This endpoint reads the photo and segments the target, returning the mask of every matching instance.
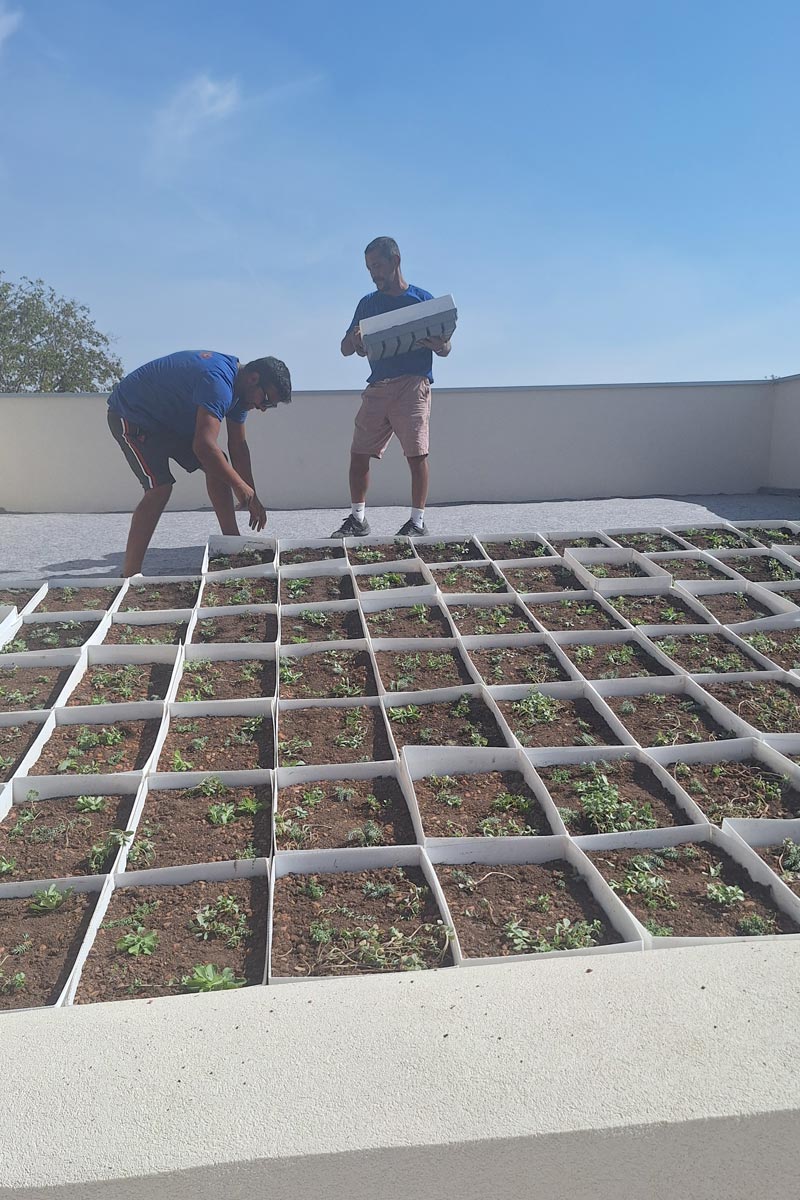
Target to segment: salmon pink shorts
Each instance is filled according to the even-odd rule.
[[[429,426],[431,402],[431,384],[426,377],[407,375],[379,381],[369,385],[362,395],[362,404],[356,417],[351,452],[380,459],[394,434],[398,437],[406,458],[427,455],[429,448]]]

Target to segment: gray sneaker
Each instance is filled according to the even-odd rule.
[[[371,531],[369,524],[366,520],[360,522],[353,514],[349,514],[345,519],[339,528],[330,535],[331,538],[356,537],[363,537],[369,535]]]
[[[417,537],[428,536],[429,532],[424,522],[421,527],[415,524],[410,517],[397,532],[394,536],[402,536]]]

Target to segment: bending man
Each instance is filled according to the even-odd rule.
[[[125,577],[138,573],[175,481],[169,467],[172,459],[188,472],[203,469],[208,493],[223,534],[239,534],[234,504],[248,511],[250,528],[257,531],[265,526],[267,515],[255,489],[244,425],[249,410],[263,411],[291,401],[291,379],[285,363],[273,357],[260,358],[241,366],[236,357],[210,351],[183,351],[149,362],[121,379],[108,398],[108,427],[146,493],[133,513],[122,572]],[[230,463],[217,443],[223,420],[226,424]]]

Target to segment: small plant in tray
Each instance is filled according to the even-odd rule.
[[[301,604],[352,599],[354,595],[351,577],[345,574],[321,574],[302,577],[294,577],[282,576],[280,586],[280,599],[282,604]]]
[[[4,725],[0,726],[0,784],[10,779],[40,731],[41,726],[32,722],[24,722],[20,724]]]
[[[378,592],[404,588],[420,587],[425,585],[426,581],[420,572],[403,572],[392,571],[373,574],[356,575],[356,582],[360,591],[373,591]]]
[[[578,643],[562,644],[561,649],[575,664],[583,676],[590,679],[603,679],[626,678],[666,675],[671,673],[669,668],[662,665],[638,643],[621,641],[604,643]]]
[[[153,624],[131,624],[114,621],[110,626],[103,640],[105,644],[145,645],[176,644],[183,642],[188,628],[187,622],[168,622]]]
[[[414,744],[448,746],[502,746],[506,744],[493,715],[481,697],[465,694],[454,701],[398,705],[387,708],[387,712],[396,742],[400,745]]]
[[[419,869],[412,867],[395,867],[387,869],[306,876],[290,874],[276,880],[273,919],[272,974],[277,977],[370,974],[391,971],[411,971],[451,965],[450,930],[444,925],[431,889]]]
[[[522,744],[528,746],[604,745],[617,744],[619,740],[589,701],[581,697],[569,699],[550,696],[532,687],[527,695],[517,700],[498,700],[498,705],[511,728]]]
[[[173,663],[153,663],[127,664],[118,665],[113,663],[89,665],[85,674],[66,701],[69,706],[135,702],[164,699],[173,672]]]
[[[536,631],[536,627],[519,605],[509,604],[496,604],[494,605],[449,605],[450,614],[459,632],[463,635],[484,635],[530,633]]]
[[[210,556],[208,570],[212,572],[235,569],[242,569],[255,566],[270,564],[274,562],[275,554],[274,548],[267,546],[250,546],[238,551],[226,553],[217,553]]]
[[[437,604],[419,603],[416,604],[383,609],[373,612],[365,612],[364,616],[368,630],[373,638],[390,638],[394,639],[427,637],[448,638],[452,636],[451,628],[441,607]]]
[[[288,850],[400,844],[412,844],[416,841],[407,805],[397,781],[388,775],[364,780],[346,779],[320,781],[289,786],[280,790],[275,825],[276,843],[278,850]]]
[[[619,595],[609,598],[609,602],[618,613],[634,626],[671,624],[678,625],[700,624],[711,620],[700,612],[693,609],[680,598],[672,594],[655,595]]]
[[[399,539],[390,543],[370,545],[355,545],[348,548],[348,559],[355,565],[370,565],[385,562],[401,561],[415,557],[415,551],[409,542]]]
[[[239,643],[243,642],[262,643],[274,642],[277,638],[278,627],[276,614],[261,612],[244,611],[240,614],[209,616],[198,619],[192,635],[192,641],[203,643]]]
[[[275,691],[275,661],[260,659],[239,659],[221,660],[193,659],[185,661],[176,699],[180,702],[195,702],[244,698],[259,698],[272,696]]]
[[[665,746],[728,739],[737,735],[718,724],[704,705],[684,693],[650,692],[631,696],[606,696],[605,701],[637,741],[644,746]]]
[[[274,749],[271,716],[256,713],[248,716],[177,716],[172,719],[167,736],[159,758],[159,769],[173,771],[247,770],[273,767]]]
[[[725,565],[734,570],[747,579],[753,582],[771,583],[792,581],[800,578],[800,571],[776,558],[766,553],[757,552],[750,555],[737,555],[729,556],[724,559]]]
[[[280,551],[281,566],[300,565],[313,562],[341,559],[345,557],[345,551],[343,545],[333,545],[333,546],[285,548]]]
[[[724,634],[706,634],[694,633],[683,636],[676,635],[652,639],[653,643],[667,657],[691,673],[716,673],[721,674],[762,670],[757,661],[744,653]]]
[[[279,716],[278,762],[280,766],[377,761],[391,759],[392,755],[381,710],[377,705],[342,706],[331,704],[292,708],[281,706]]]
[[[109,868],[120,846],[127,843],[132,835],[126,826],[134,797],[117,795],[89,795],[41,799],[36,789],[29,789],[25,801],[12,807],[0,824],[0,882],[101,873]]]
[[[675,580],[712,580],[717,581],[725,579],[733,582],[725,572],[699,556],[688,556],[679,558],[661,559],[657,560],[657,565],[672,575]]]
[[[464,957],[470,958],[545,953],[588,948],[621,940],[592,895],[585,881],[562,859],[539,864],[471,863],[460,866],[437,865],[435,869],[446,897]]]
[[[616,759],[608,761],[598,760],[573,765],[537,766],[536,770],[544,782],[570,834],[576,836],[589,834],[623,832],[688,823],[688,818],[648,767],[633,759]]]
[[[503,592],[508,590],[505,580],[497,574],[490,565],[475,567],[451,567],[431,572],[441,591],[451,593],[480,593]]]
[[[280,696],[285,699],[320,698],[341,698],[376,694],[377,688],[369,656],[366,651],[329,650],[321,653],[282,657],[279,669]]]
[[[417,542],[415,546],[417,555],[425,562],[432,563],[471,561],[476,561],[484,558],[476,545],[466,538],[461,541],[441,541],[433,543]]]
[[[457,650],[444,649],[433,651],[418,650],[398,652],[380,651],[376,653],[377,664],[385,688],[389,691],[412,691],[451,687],[472,681],[460,654]]]
[[[521,774],[515,771],[491,771],[471,774],[447,775],[429,775],[413,781],[426,835],[430,837],[481,837],[547,835],[552,832],[543,811]]]
[[[564,600],[547,603],[530,602],[529,607],[534,617],[547,629],[555,631],[588,630],[600,630],[616,628],[621,624],[594,599],[586,598]]]
[[[756,759],[739,761],[697,762],[693,763],[678,761],[668,768],[676,780],[693,799],[712,823],[720,824],[724,818],[754,818],[791,819],[800,817],[800,794],[788,776],[775,773]]]
[[[277,602],[277,580],[251,576],[226,579],[208,582],[204,591],[202,601],[204,607],[217,607],[266,604],[271,604]]]
[[[566,680],[568,676],[549,646],[541,644],[529,644],[522,646],[497,646],[485,649],[473,649],[468,651],[470,658],[487,685],[496,685],[530,683],[541,684]]]
[[[85,621],[70,620],[59,622],[40,622],[28,621],[23,623],[12,640],[1,646],[4,654],[41,650],[70,648],[82,646],[97,628],[98,621],[94,620]]]
[[[31,768],[31,774],[99,774],[141,770],[149,758],[159,731],[160,719],[117,721],[113,724],[71,724],[57,725],[43,748],[40,756]]]
[[[756,650],[780,667],[786,670],[800,670],[800,632],[794,627],[786,630],[773,629],[748,633],[742,632],[741,637]]]
[[[734,590],[724,592],[704,594],[696,598],[723,624],[733,624],[762,618],[774,615],[773,610],[744,592]]]
[[[677,531],[681,537],[692,545],[704,550],[724,550],[751,547],[752,541],[744,535],[735,531],[730,531],[723,528],[704,527],[684,529]]]
[[[61,691],[71,672],[71,667],[25,667],[14,665],[0,666],[0,712],[19,711],[33,711],[49,707]]]
[[[96,892],[80,893],[54,884],[27,897],[0,899],[0,986],[0,1009],[19,1009],[55,1003],[64,987],[88,926],[97,897]]]
[[[269,854],[271,833],[271,790],[266,784],[253,787],[227,785],[219,777],[211,775],[193,788],[157,789],[149,790],[141,822],[128,856],[129,869],[177,866],[188,863],[250,859]]]
[[[520,593],[544,593],[568,590],[582,590],[583,586],[573,572],[561,565],[549,566],[543,565],[539,567],[531,566],[505,567],[503,573],[510,586]]]
[[[610,535],[621,547],[646,554],[675,551],[684,549],[683,544],[669,534],[651,533],[642,531],[623,534],[614,534]]]
[[[50,586],[44,598],[37,606],[37,612],[84,611],[98,609],[107,609],[113,602],[119,590],[117,586],[105,587],[79,587],[68,585]]]
[[[774,680],[754,681],[737,680],[737,681],[704,684],[705,690],[741,718],[760,731],[772,733],[800,733],[800,692],[794,687]]]
[[[365,635],[359,612],[355,610],[318,609],[310,608],[291,615],[284,613],[282,620],[282,635],[281,640],[283,644],[302,644],[310,642],[362,639]]]
[[[549,556],[552,552],[543,542],[538,540],[515,537],[507,540],[495,541],[486,541],[482,543],[484,549],[492,560],[501,561]]]
[[[800,895],[800,843],[790,838],[785,838],[780,844],[756,847],[756,851],[760,856],[782,880],[796,895]]]
[[[151,610],[184,609],[192,608],[197,600],[199,586],[197,580],[188,580],[184,582],[131,584],[120,605],[120,611],[127,612]]]

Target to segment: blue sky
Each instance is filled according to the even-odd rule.
[[[11,277],[31,275],[88,304],[99,327],[112,333],[127,369],[174,349],[204,346],[248,358],[269,352],[287,360],[297,388],[352,388],[364,381],[364,362],[340,357],[337,346],[360,296],[371,289],[361,253],[369,238],[390,233],[400,242],[406,278],[438,294],[453,292],[461,313],[453,354],[436,372],[441,386],[761,377],[799,371],[800,269],[797,51],[800,7],[789,0],[581,0],[393,5],[267,4],[260,0],[136,0],[0,0],[0,267]]]

